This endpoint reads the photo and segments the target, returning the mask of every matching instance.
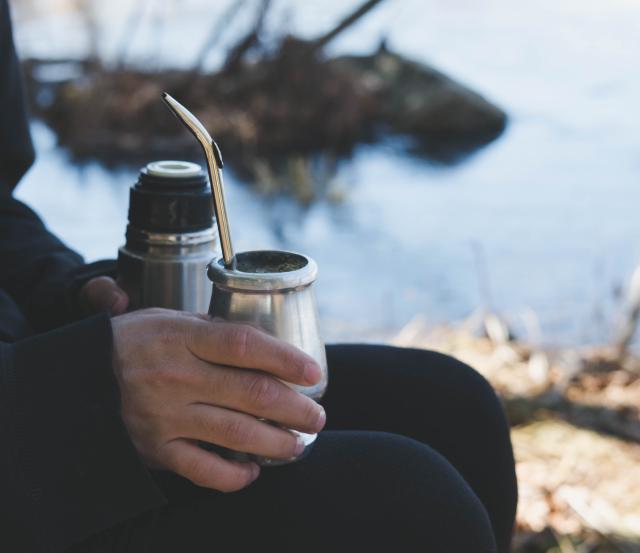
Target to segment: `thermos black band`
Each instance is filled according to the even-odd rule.
[[[213,213],[211,195],[206,174],[198,165],[180,161],[164,161],[151,163],[141,170],[138,181],[130,190],[129,219],[130,226],[150,232],[192,232],[212,227]]]

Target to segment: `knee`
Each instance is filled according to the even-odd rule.
[[[397,451],[396,470],[400,466],[403,473],[397,484],[414,487],[416,509],[422,511],[414,520],[414,526],[406,532],[412,544],[429,544],[424,550],[430,551],[467,552],[490,553],[496,550],[495,539],[490,519],[484,505],[466,481],[448,460],[434,450],[424,444],[401,436],[393,435],[387,446]]]
[[[365,524],[373,551],[397,550],[402,551],[433,551],[495,553],[495,540],[490,521],[484,506],[467,483],[447,460],[431,448],[417,441],[399,435],[377,432],[341,432],[332,449],[334,454],[338,451],[350,458],[342,467],[358,467],[357,473],[349,470],[348,484],[342,486],[340,506],[334,506],[333,513],[343,522],[347,522],[354,532],[354,525]],[[319,444],[318,454],[323,444]]]
[[[423,387],[435,388],[445,410],[449,413],[456,413],[462,415],[466,424],[476,422],[493,427],[508,428],[502,404],[493,387],[480,373],[465,363],[451,356],[437,352],[425,350],[407,350],[413,361],[414,377],[422,380]]]
[[[402,474],[394,485],[414,488],[414,501],[403,502],[406,511],[399,518],[412,522],[406,529],[406,550],[418,549],[419,544],[427,551],[470,552],[487,553],[495,551],[495,539],[490,520],[484,506],[467,483],[450,463],[437,453],[422,444],[403,437],[394,436],[386,446],[394,449],[398,455],[396,462],[402,469]],[[415,511],[415,517],[407,516],[406,509],[407,504]],[[396,517],[404,510],[398,505],[394,505],[394,512]]]
[[[457,366],[458,377],[460,382],[459,387],[458,404],[474,416],[490,418],[494,424],[498,423],[502,426],[507,426],[504,409],[501,401],[493,387],[486,378],[470,366],[455,358],[449,357],[453,366]]]

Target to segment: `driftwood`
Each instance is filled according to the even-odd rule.
[[[418,145],[429,157],[445,161],[455,158],[491,141],[503,131],[507,120],[504,112],[481,96],[435,69],[424,64],[414,62],[390,51],[383,46],[375,55],[362,57],[350,56],[339,58],[330,62],[375,90],[381,103],[380,121],[398,133],[415,137]]]
[[[33,59],[24,63],[34,112],[54,129],[60,143],[78,159],[97,159],[106,163],[140,163],[152,158],[196,158],[199,154],[192,140],[166,113],[158,98],[165,89],[191,108],[214,134],[231,166],[248,182],[266,178],[278,184],[276,190],[289,190],[305,200],[313,199],[315,174],[296,178],[300,171],[289,172],[292,159],[307,159],[302,165],[312,171],[319,157],[333,161],[348,155],[358,143],[376,140],[390,133],[406,136],[411,149],[434,160],[451,162],[496,138],[504,128],[507,116],[501,110],[477,94],[430,67],[408,60],[384,47],[370,56],[326,59],[322,48],[382,1],[366,1],[333,28],[315,40],[303,41],[290,36],[282,38],[276,48],[261,50],[260,34],[270,0],[259,0],[253,27],[229,51],[223,68],[215,74],[202,74],[201,65],[224,29],[214,26],[192,72],[167,71],[153,72],[130,68],[110,69],[97,62],[74,62],[82,79],[54,81],[38,78],[47,62]],[[236,1],[221,19],[232,20],[242,4]]]

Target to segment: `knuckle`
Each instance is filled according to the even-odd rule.
[[[291,378],[297,382],[304,381],[305,364],[304,360],[299,352],[292,347],[288,347],[283,352],[282,359],[283,364]]]
[[[220,394],[220,397],[232,398],[236,398],[240,391],[244,391],[248,386],[249,379],[245,378],[244,374],[240,371],[232,369],[220,368],[208,376],[210,380],[213,384],[215,382],[214,388],[216,392]]]
[[[237,418],[231,418],[220,425],[220,432],[222,440],[228,445],[243,446],[253,441],[253,432],[250,427],[246,424],[244,420]]]
[[[259,410],[262,411],[266,410],[275,405],[279,401],[280,393],[277,384],[268,377],[257,375],[252,377],[251,381],[248,388],[249,398],[253,406]]]
[[[166,386],[183,386],[190,383],[192,379],[190,371],[183,367],[170,364],[165,364],[165,365],[158,367],[153,371],[151,371],[151,377],[152,383],[159,387]]]
[[[200,418],[196,418],[193,423],[193,426],[198,428],[197,429],[207,441],[215,442],[220,433],[220,425],[214,420],[207,418],[204,417]]]
[[[243,325],[235,325],[229,329],[228,341],[231,355],[238,358],[244,358],[248,351],[248,345],[250,337],[250,327]]]
[[[187,324],[182,326],[181,327],[181,332],[186,346],[189,351],[197,350],[199,345],[201,345],[208,340],[208,336],[206,332],[206,327],[200,324]]]

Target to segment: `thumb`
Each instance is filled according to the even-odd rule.
[[[104,311],[108,311],[113,315],[118,315],[125,312],[129,303],[129,296],[116,283],[111,277],[101,276],[90,280],[80,289],[80,302],[84,311],[88,313],[96,313]]]

